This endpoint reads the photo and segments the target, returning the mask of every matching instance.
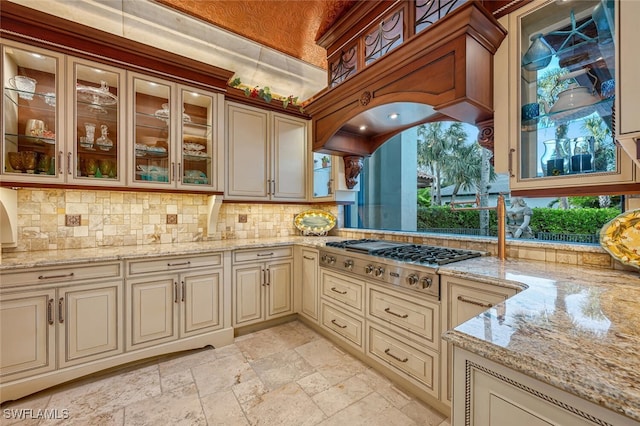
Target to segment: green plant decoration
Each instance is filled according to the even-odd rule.
[[[240,78],[236,77],[228,83],[230,87],[237,88],[244,91],[245,96],[253,98],[259,98],[270,104],[273,99],[280,101],[284,109],[287,109],[291,105],[298,106],[301,113],[304,113],[304,108],[298,104],[298,98],[292,95],[285,97],[274,94],[272,94],[269,87],[260,88],[258,85],[252,88],[247,86],[242,83]]]

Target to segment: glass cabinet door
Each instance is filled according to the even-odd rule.
[[[69,153],[73,158],[73,178],[79,183],[85,183],[93,185],[107,185],[112,186],[118,182],[124,183],[123,175],[122,156],[123,144],[121,118],[122,72],[99,64],[75,60],[72,66],[73,79],[71,87],[75,88],[73,95],[73,143]]]
[[[180,87],[180,103],[182,107],[181,134],[178,140],[183,142],[178,144],[177,150],[181,159],[178,164],[180,185],[198,189],[198,187],[211,187],[215,185],[218,170],[214,170],[218,162],[216,145],[220,142],[216,140],[216,95],[188,88]]]
[[[313,152],[313,197],[316,198],[328,197],[332,195],[334,190],[333,185],[333,158],[326,154]]]
[[[133,169],[130,178],[130,184],[134,186],[146,186],[167,187],[175,181],[176,166],[175,161],[172,157],[172,125],[175,121],[173,117],[175,113],[172,108],[173,87],[170,83],[145,76],[132,75],[130,87],[131,91],[132,122],[132,145],[134,145],[132,160]]]
[[[8,179],[18,181],[44,181],[49,182],[62,181],[64,177],[64,161],[60,135],[62,128],[59,109],[63,101],[60,88],[62,84],[60,80],[64,65],[61,56],[29,46],[2,44],[2,73],[3,91],[2,114],[2,174]]]
[[[621,153],[614,141],[612,113],[615,90],[615,2],[611,0],[586,0],[578,2],[549,2],[521,17],[519,32],[520,138],[518,167],[520,180],[536,178],[551,180],[569,179],[572,175],[587,178],[593,174],[600,176],[621,174]]]

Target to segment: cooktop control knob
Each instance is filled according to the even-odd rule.
[[[422,277],[420,280],[420,285],[422,289],[427,289],[431,287],[432,285],[432,279],[429,277]]]
[[[323,254],[321,257],[321,261],[325,263],[327,263],[328,257],[326,254]]]
[[[374,275],[375,277],[379,277],[383,275],[384,271],[385,271],[383,267],[379,266],[374,269]]]
[[[418,282],[419,278],[418,275],[414,274],[410,274],[407,278],[407,283],[412,286],[415,286]]]
[[[337,259],[333,256],[329,256],[328,261],[329,264],[335,264],[336,260]]]
[[[347,269],[352,270],[353,268],[354,263],[353,260],[345,260],[344,263],[344,267]]]
[[[369,275],[371,275],[374,269],[374,266],[372,264],[368,264],[365,268],[365,273]]]

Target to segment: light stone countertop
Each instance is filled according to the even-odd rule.
[[[441,274],[474,280],[524,290],[504,303],[505,316],[499,318],[494,308],[445,333],[444,338],[463,348],[636,420],[640,422],[640,277],[639,273],[524,260],[501,261],[494,257],[480,257],[440,267]],[[29,252],[3,253],[0,273],[36,267],[59,266],[101,261],[114,261],[152,257],[201,254],[208,252],[269,247],[294,244],[321,248],[328,241],[345,239],[338,237],[309,237],[296,236],[279,238],[211,241],[185,243]]]
[[[525,290],[510,298],[498,309],[491,309],[444,334],[445,339],[458,346],[505,366],[640,422],[640,274],[636,273],[531,261],[513,260],[502,261],[484,257],[448,265],[440,269],[441,274],[484,281],[511,287],[519,286]]]

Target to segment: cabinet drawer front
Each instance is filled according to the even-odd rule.
[[[293,253],[293,248],[289,246],[285,247],[277,247],[252,250],[239,250],[234,252],[233,262],[259,261],[266,261],[277,258],[291,257]]]
[[[352,316],[323,302],[321,311],[322,317],[322,325],[326,328],[345,339],[359,348],[362,348],[362,343],[363,321]]]
[[[402,342],[379,329],[369,325],[368,332],[368,353],[375,358],[416,380],[433,396],[438,397],[438,388],[439,390],[437,369],[439,365],[439,355],[425,348],[418,349],[417,347]]]
[[[127,261],[127,274],[130,276],[147,273],[170,271],[179,271],[202,267],[214,267],[222,265],[222,255],[220,252],[201,256],[193,256],[171,257],[150,260],[132,261]]]
[[[354,308],[361,312],[363,311],[363,302],[364,282],[348,277],[323,270],[321,275],[322,287],[322,292],[323,296],[330,298],[350,307]]]
[[[2,274],[2,279],[3,287],[31,284],[66,283],[96,279],[117,278],[121,277],[121,262],[115,262],[113,263],[96,263],[88,265],[78,265],[63,267],[55,267],[16,272],[7,272]]]
[[[369,302],[369,316],[374,317],[381,320],[401,327],[414,333],[427,344],[435,349],[438,349],[439,337],[438,333],[439,329],[439,305],[418,299],[415,301],[409,300],[409,296],[401,294],[396,295],[380,290],[376,288],[370,287],[368,292]]]

